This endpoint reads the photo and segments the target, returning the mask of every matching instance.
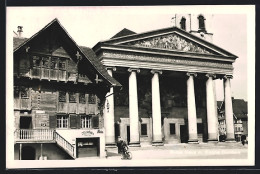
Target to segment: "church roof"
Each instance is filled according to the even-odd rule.
[[[65,39],[67,44],[68,44],[81,52],[84,56],[89,62],[101,77],[111,84],[113,86],[120,86],[122,85],[118,82],[108,74],[105,68],[102,64],[96,57],[95,53],[93,52],[91,48],[86,47],[82,46],[78,46],[68,33],[56,18],[48,24],[38,32],[31,37],[29,38],[22,38],[14,37],[13,40],[13,48],[14,52],[18,51],[19,49],[23,47],[30,42],[39,35],[47,30],[48,28],[53,27],[54,27],[55,30],[59,30],[59,34],[61,34]]]
[[[136,34],[136,33],[128,29],[125,28],[123,29],[112,37],[111,39],[118,38],[119,37],[126,36],[134,34]]]
[[[128,47],[133,45],[132,44],[134,43],[148,41],[151,39],[158,37],[165,36],[171,34],[173,34],[179,36],[183,39],[187,39],[192,42],[203,48],[204,48],[213,53],[214,53],[214,55],[232,59],[234,59],[238,58],[237,56],[229,52],[222,48],[221,48],[214,44],[196,36],[192,34],[177,27],[168,27],[170,28],[166,28],[155,30],[139,33],[135,33],[126,29],[122,30],[110,39],[97,43],[93,48],[94,50],[98,49],[95,47],[97,47],[101,44],[106,45],[113,45],[117,47],[127,45]],[[142,45],[149,48],[153,48],[146,45]],[[180,52],[178,53],[183,54],[183,51],[178,51]],[[179,50],[171,50],[173,51],[177,51]],[[166,51],[165,48],[164,51]]]

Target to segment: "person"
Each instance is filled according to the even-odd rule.
[[[245,145],[246,141],[246,136],[244,135],[241,136],[241,141],[242,145]]]

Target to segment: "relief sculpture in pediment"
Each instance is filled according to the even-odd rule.
[[[150,39],[141,40],[128,43],[128,45],[144,47],[157,48],[168,49],[172,50],[188,52],[192,52],[206,54],[212,54],[214,53],[207,49],[202,47],[195,43],[181,37],[175,34],[171,34],[169,35],[168,35],[157,37]]]

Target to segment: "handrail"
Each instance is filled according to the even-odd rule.
[[[74,156],[74,146],[71,144],[64,138],[59,134],[56,132],[54,132],[54,135],[56,136],[54,136],[57,143],[59,145],[66,150],[73,158]]]
[[[15,140],[18,141],[36,141],[34,142],[41,141],[54,141],[66,151],[73,157],[75,156],[74,153],[75,149],[73,145],[69,143],[69,142],[53,129],[18,129],[14,131],[15,135]]]

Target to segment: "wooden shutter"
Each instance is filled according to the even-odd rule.
[[[77,128],[80,129],[81,127],[81,115],[77,115]]]
[[[92,119],[92,128],[99,128],[99,117],[97,116],[93,116]]]
[[[77,128],[77,115],[70,115],[70,128],[75,129]]]
[[[49,127],[53,129],[57,128],[56,127],[57,122],[56,124],[57,121],[56,120],[56,115],[50,115],[49,118]]]

